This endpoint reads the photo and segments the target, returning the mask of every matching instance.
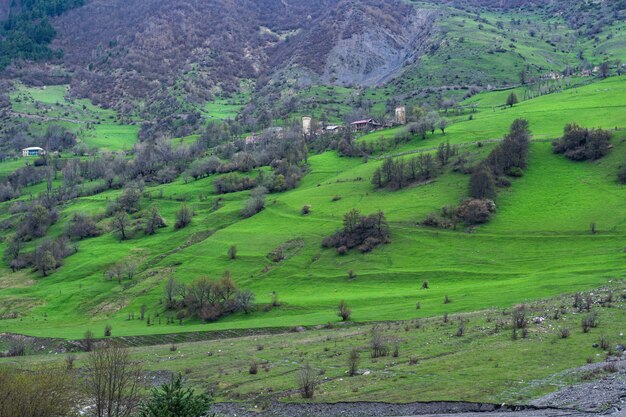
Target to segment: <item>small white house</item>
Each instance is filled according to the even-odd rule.
[[[22,152],[23,157],[25,157],[40,156],[45,154],[45,150],[43,148],[39,147],[29,147],[23,149]]]

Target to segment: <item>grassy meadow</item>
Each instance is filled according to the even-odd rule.
[[[144,209],[155,203],[170,226],[151,237],[140,234],[122,243],[110,233],[78,243],[78,253],[66,259],[63,267],[46,279],[26,272],[12,274],[5,268],[0,279],[0,315],[21,311],[20,318],[0,321],[0,331],[79,339],[88,328],[99,334],[107,323],[112,324],[114,336],[173,333],[234,328],[288,327],[336,322],[335,305],[344,298],[354,310],[353,319],[358,322],[408,319],[507,306],[528,300],[594,288],[623,275],[625,215],[620,215],[626,192],[616,181],[616,173],[626,156],[625,133],[617,130],[610,155],[595,163],[575,163],[553,153],[545,139],[559,137],[565,123],[576,121],[588,127],[625,128],[626,82],[625,76],[528,100],[508,109],[478,108],[472,121],[460,116],[444,135],[440,133],[402,145],[398,152],[426,149],[448,140],[476,159],[484,157],[493,145],[479,146],[478,141],[502,137],[515,117],[528,118],[536,142],[532,144],[528,173],[499,195],[497,214],[489,224],[470,230],[437,230],[417,226],[429,213],[459,202],[467,193],[468,176],[448,171],[434,181],[397,191],[375,191],[369,180],[381,160],[340,157],[332,151],[309,157],[310,171],[295,190],[268,196],[265,210],[250,219],[241,219],[239,212],[250,192],[227,194],[217,205],[212,183],[216,176],[186,183],[181,179],[171,184],[147,187],[142,202]],[[276,291],[284,306],[277,310],[234,315],[210,324],[187,319],[180,325],[153,324],[127,318],[145,304],[150,318],[168,316],[162,303],[164,282],[170,275],[186,283],[201,277],[218,278],[228,269],[240,287],[255,291],[258,304],[268,303]],[[353,252],[343,257],[321,247],[321,240],[340,228],[343,214],[354,207],[368,213],[383,209],[392,227],[392,243],[367,254]],[[73,212],[100,214],[121,191],[109,191],[73,201],[62,210],[60,220],[51,230],[52,235],[60,234]],[[133,280],[119,284],[104,279],[103,271],[128,255],[140,261],[142,272]],[[171,226],[182,200],[193,206],[196,214],[190,227],[177,231]],[[289,248],[287,260],[273,263],[267,255],[280,246]],[[392,130],[377,132],[358,140],[393,137]],[[231,245],[237,245],[239,258],[230,261],[226,252]],[[424,280],[429,280],[432,289],[426,293],[419,291]],[[304,217],[299,209],[310,204],[312,213]],[[590,224],[596,222],[599,234],[590,234]],[[446,294],[456,301],[450,305],[442,304]],[[472,98],[489,101],[493,92]],[[4,202],[2,219],[11,217]],[[356,280],[347,279],[350,269],[356,274]],[[422,308],[416,312],[414,303],[420,302]]]
[[[119,120],[115,111],[111,109],[104,109],[94,105],[88,99],[76,99],[69,97],[69,85],[55,85],[43,87],[28,87],[18,83],[9,95],[11,102],[11,109],[18,120],[25,122],[29,125],[29,134],[43,134],[49,124],[57,124],[69,129],[75,133],[79,142],[83,142],[90,148],[105,151],[126,151],[131,150],[136,141],[139,128],[138,124],[125,124]]]
[[[595,346],[603,337],[611,346],[626,343],[623,330],[626,288],[622,279],[590,294],[594,301],[592,312],[581,312],[572,307],[573,296],[560,296],[525,305],[525,313],[530,322],[527,337],[512,338],[511,309],[498,309],[413,320],[384,322],[377,325],[388,351],[387,356],[371,358],[371,325],[338,325],[333,328],[323,326],[282,334],[226,335],[208,340],[186,343],[168,335],[141,337],[143,345],[131,348],[131,353],[146,371],[169,371],[182,374],[193,387],[213,393],[216,401],[245,401],[252,407],[263,409],[277,397],[290,401],[302,401],[296,390],[296,374],[303,363],[308,362],[320,372],[314,402],[368,401],[401,402],[450,400],[496,403],[526,403],[561,386],[607,375],[602,365],[608,351]],[[27,369],[62,364],[65,355],[33,355],[19,358],[0,359],[0,363]],[[348,355],[353,348],[359,353],[356,376],[348,375]],[[598,326],[585,333],[581,326],[581,319],[596,313]],[[79,369],[86,365],[86,353],[78,353],[74,364]],[[587,364],[596,364],[597,370],[573,369]],[[561,330],[569,330],[569,337],[561,337]],[[542,323],[532,322],[533,317],[543,317]],[[134,342],[129,339],[125,342],[132,346]],[[613,301],[607,302],[610,293]]]

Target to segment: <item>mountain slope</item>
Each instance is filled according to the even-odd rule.
[[[611,154],[596,163],[575,163],[553,153],[545,139],[559,136],[565,123],[577,121],[587,126],[626,127],[624,115],[626,79],[622,77],[525,101],[513,108],[494,111],[490,105],[479,106],[471,121],[461,116],[443,135],[439,132],[425,140],[415,136],[393,152],[427,151],[446,140],[459,145],[472,161],[481,160],[493,145],[478,146],[476,142],[501,137],[516,117],[527,117],[536,141],[532,144],[528,172],[498,196],[498,213],[490,223],[471,232],[416,227],[417,223],[444,206],[454,205],[467,194],[468,176],[449,170],[435,180],[397,191],[375,190],[370,181],[374,170],[382,164],[382,160],[340,157],[333,151],[309,156],[309,172],[295,190],[268,195],[266,209],[247,220],[239,215],[250,192],[217,195],[212,184],[225,173],[190,181],[179,178],[171,184],[147,184],[141,200],[142,211],[155,204],[170,226],[149,237],[139,232],[133,239],[121,241],[108,231],[101,236],[79,242],[79,252],[67,258],[60,270],[43,279],[26,270],[12,274],[5,268],[1,278],[0,317],[18,313],[19,317],[0,321],[4,330],[51,336],[80,337],[87,328],[98,329],[111,322],[115,335],[173,332],[165,322],[148,327],[144,322],[126,318],[145,304],[150,317],[173,315],[162,305],[163,287],[169,275],[187,284],[201,276],[216,278],[228,269],[240,287],[255,291],[259,303],[270,303],[273,291],[278,292],[284,308],[231,316],[210,325],[190,318],[173,331],[284,326],[325,323],[335,316],[334,308],[339,298],[346,298],[355,310],[355,321],[397,319],[473,310],[484,307],[509,305],[550,295],[598,286],[622,273],[625,219],[621,213],[626,190],[614,178],[626,155],[623,131],[615,132]],[[392,242],[366,254],[353,252],[341,257],[334,250],[321,248],[321,241],[339,228],[344,214],[354,207],[368,213],[383,209],[392,227]],[[59,220],[51,229],[50,236],[61,235],[75,212],[102,216],[108,204],[119,196],[122,190],[109,190],[92,196],[80,197],[60,207]],[[129,255],[143,264],[139,274],[121,284],[103,277],[103,272]],[[180,231],[171,226],[183,200],[197,211],[191,225]],[[281,247],[290,247],[284,260],[274,262],[269,254]],[[1,203],[2,221],[15,219],[10,209],[12,202]],[[23,188],[23,194],[43,192],[45,183]],[[398,129],[378,132],[373,135],[391,140]],[[497,92],[475,96],[473,100],[490,102]],[[237,245],[237,260],[226,256],[230,245]],[[419,292],[422,281],[429,280],[431,290]],[[590,223],[596,223],[599,234],[589,234]],[[445,294],[455,300],[451,305],[442,304]],[[308,204],[311,212],[305,216],[300,211]],[[415,312],[415,301],[421,301],[422,309]],[[100,225],[107,231],[108,219],[103,219]],[[357,279],[347,279],[352,269]]]
[[[418,15],[413,7],[394,1],[386,3],[324,0],[277,2],[222,1],[218,3],[184,0],[165,3],[157,1],[103,1],[97,0],[55,21],[59,34],[54,45],[65,51],[63,63],[75,72],[71,90],[74,95],[121,109],[123,101],[164,99],[168,96],[199,103],[211,98],[213,93],[238,90],[240,80],[257,78],[271,73],[273,69],[288,62],[298,64],[313,72],[324,73],[324,81],[333,78],[369,83],[380,81],[395,74],[407,58],[416,54],[416,39],[427,32],[426,17]],[[351,47],[363,41],[370,43],[366,50],[350,51]],[[329,69],[340,64],[339,70]]]

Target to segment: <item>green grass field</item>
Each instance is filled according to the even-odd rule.
[[[567,27],[560,16],[543,16],[541,9],[473,12],[411,0],[415,6],[440,10],[430,48],[393,81],[378,87],[312,85],[307,88],[289,68],[257,91],[253,80],[242,80],[239,94],[214,96],[219,86],[206,92],[211,101],[194,103],[186,98],[185,77],[194,77],[194,68],[167,87],[182,113],[199,112],[205,124],[235,119],[248,106],[270,110],[277,127],[306,116],[336,124],[355,109],[381,120],[398,104],[436,109],[444,99],[455,98],[457,105],[438,114],[451,122],[448,128],[392,146],[392,138],[407,133],[404,125],[359,135],[357,142],[389,145],[366,158],[341,157],[336,151],[308,155],[308,170],[295,189],[268,195],[264,210],[247,219],[240,214],[251,191],[217,195],[213,184],[221,173],[194,181],[183,174],[168,185],[148,182],[141,197],[141,211],[130,216],[133,226],[139,226],[145,211],[155,204],[168,226],[147,237],[139,227],[123,242],[113,234],[105,211],[123,193],[118,188],[58,204],[58,221],[49,228],[46,238],[62,236],[74,214],[87,214],[98,219],[103,235],[75,243],[77,252],[63,260],[63,265],[46,278],[28,269],[12,272],[4,260],[0,261],[0,354],[9,349],[8,334],[35,336],[32,355],[0,359],[0,365],[29,371],[44,366],[64,366],[65,357],[52,348],[82,338],[88,329],[101,339],[108,324],[115,339],[126,344],[145,370],[182,373],[194,389],[212,391],[216,401],[246,401],[258,411],[273,401],[303,402],[296,391],[295,374],[305,361],[320,371],[316,402],[379,401],[383,402],[458,401],[522,404],[565,385],[605,376],[578,369],[586,364],[600,364],[618,344],[626,344],[626,186],[617,183],[617,171],[626,165],[626,76],[570,76],[554,80],[536,79],[569,66],[591,68],[609,60],[616,75],[616,60],[626,60],[626,23],[618,22],[594,37]],[[518,117],[528,120],[532,134],[527,170],[498,191],[495,216],[483,226],[439,229],[420,226],[420,222],[443,208],[456,206],[467,197],[469,176],[447,167],[437,178],[396,191],[375,188],[370,179],[386,158],[408,158],[450,142],[474,165],[486,157]],[[131,152],[143,121],[137,113],[127,119],[86,99],[72,98],[69,85],[29,87],[16,81],[8,95],[10,106],[2,110],[12,127],[22,123],[29,135],[43,135],[50,124],[63,125],[94,152]],[[166,309],[164,286],[171,276],[187,285],[202,277],[218,280],[228,270],[240,288],[254,291],[257,307],[247,315],[241,312],[207,323]],[[364,255],[355,249],[343,257],[320,243],[342,227],[343,214],[355,207],[365,214],[383,210],[391,228],[391,241]],[[561,136],[568,122],[612,131],[610,154],[596,162],[574,162],[552,152],[552,141]],[[22,214],[20,206],[47,191],[45,181],[22,187],[20,197],[0,204],[0,252],[4,252]],[[137,275],[120,283],[106,278],[108,268],[129,257],[139,264]],[[528,337],[512,336],[512,310],[524,305],[529,323]],[[381,358],[371,358],[370,333],[378,325],[391,354]],[[7,158],[0,163],[0,180],[35,160],[26,158]],[[175,230],[176,213],[186,203],[196,213],[189,227]],[[347,377],[347,356],[354,347],[360,352],[359,376]],[[187,129],[189,136],[169,138],[174,148],[194,144],[203,133]],[[589,312],[575,310],[572,296],[581,291],[594,300]],[[352,310],[349,323],[341,323],[336,307],[344,299]],[[594,312],[599,326],[583,333],[581,319]],[[77,374],[86,366],[87,353],[76,353]],[[23,253],[35,251],[42,238],[23,243]],[[58,169],[52,182],[53,189],[63,187],[63,172]],[[281,262],[272,261],[271,252],[288,247]],[[529,85],[519,82],[522,70],[537,78]],[[504,103],[512,91],[521,101],[510,108]],[[81,184],[82,191],[104,184],[102,179]],[[602,336],[609,339],[609,349],[594,348]],[[238,121],[245,125],[260,114],[254,112]],[[230,246],[237,245],[237,259],[227,256]],[[68,148],[58,158],[75,158]],[[269,166],[246,174],[255,177]],[[142,309],[149,320],[138,319]],[[561,338],[561,328],[572,332]]]
[[[0,321],[0,330],[77,339],[88,329],[98,331],[110,322],[116,335],[172,333],[171,325],[146,326],[143,322],[125,320],[145,303],[151,316],[167,314],[160,303],[164,281],[170,274],[187,283],[201,276],[216,278],[229,269],[240,286],[255,291],[258,303],[267,303],[275,290],[286,306],[280,311],[235,315],[208,325],[189,319],[177,331],[308,325],[336,320],[334,305],[344,297],[353,307],[355,321],[407,319],[500,306],[595,287],[622,276],[625,216],[621,207],[626,191],[615,181],[615,173],[626,157],[626,147],[618,131],[611,154],[598,163],[574,163],[552,153],[548,142],[533,143],[527,174],[499,196],[497,214],[491,223],[470,233],[419,228],[415,224],[444,205],[453,205],[466,195],[468,176],[447,172],[434,182],[397,191],[375,191],[369,181],[380,161],[340,158],[333,151],[310,157],[310,172],[296,190],[269,196],[265,211],[245,221],[238,216],[247,192],[226,195],[222,207],[213,211],[212,177],[185,184],[182,180],[163,186],[147,187],[152,199],[144,199],[143,207],[156,203],[170,225],[182,198],[195,207],[197,215],[190,227],[176,232],[171,226],[150,237],[139,236],[121,243],[110,234],[79,243],[79,252],[66,260],[62,268],[46,279],[26,273],[27,284],[15,285],[15,277],[4,269],[1,312],[23,311],[20,319]],[[505,110],[479,109],[473,121],[459,121],[449,128],[445,137],[440,134],[403,145],[402,151],[433,147],[445,139],[457,144],[470,143],[463,150],[485,156],[490,146],[479,148],[471,142],[501,137],[516,117],[528,117],[535,139],[558,137],[564,124],[575,120],[586,126],[625,127],[626,78],[622,77],[530,100]],[[342,258],[320,246],[321,240],[339,228],[343,213],[354,207],[370,212],[384,210],[392,227],[392,243],[367,254],[352,253]],[[120,192],[111,191],[88,198],[81,198],[65,207],[51,233],[60,234],[73,212],[100,213]],[[121,285],[104,280],[102,271],[129,254],[141,260],[147,269],[134,280]],[[290,258],[275,265],[266,257],[273,249],[296,238],[304,243]],[[238,246],[239,259],[229,261],[226,252],[232,243]],[[432,289],[426,296],[418,293],[423,280],[430,280]],[[183,249],[178,249],[196,233],[206,237]],[[312,214],[303,217],[299,211],[304,204],[312,206]],[[446,293],[456,301],[451,307],[440,303]],[[588,225],[594,221],[601,233],[591,236]],[[349,269],[358,274],[355,281],[347,280]],[[420,311],[413,310],[416,301],[423,303]],[[393,136],[392,132],[378,132],[372,135]]]
[[[306,361],[321,372],[314,402],[367,401],[402,402],[425,401],[470,401],[496,403],[524,403],[554,390],[557,384],[580,382],[589,379],[589,372],[575,369],[589,363],[602,363],[607,352],[593,346],[604,335],[612,345],[626,342],[623,335],[625,288],[623,281],[592,292],[596,305],[591,309],[597,314],[599,326],[584,334],[581,327],[581,318],[591,313],[577,311],[572,306],[573,298],[561,296],[526,305],[527,318],[545,317],[544,323],[529,323],[528,337],[512,341],[511,310],[492,310],[460,315],[450,315],[446,323],[442,316],[429,319],[385,322],[379,326],[389,352],[385,357],[371,358],[370,338],[371,326],[361,325],[337,326],[333,329],[311,329],[301,332],[212,337],[205,341],[185,343],[177,336],[151,336],[125,342],[148,344],[132,348],[132,355],[148,371],[170,371],[183,374],[192,386],[213,392],[217,401],[245,401],[262,408],[277,395],[288,401],[302,401],[294,390],[297,386],[295,378],[299,367]],[[61,355],[37,355],[18,358],[0,359],[0,366],[7,364],[25,369],[44,366],[61,365],[65,358]],[[358,373],[353,378],[347,375],[347,356],[352,348],[359,350]],[[86,363],[86,354],[78,354],[75,366],[81,369]],[[560,338],[560,329],[569,329],[569,338]],[[610,290],[613,294],[614,303],[606,304]],[[259,372],[251,376],[250,369],[255,363]],[[420,298],[430,290],[419,290]],[[460,322],[464,332],[459,336]],[[450,309],[457,301],[453,298]]]
[[[17,119],[29,125],[30,133],[42,135],[49,124],[57,124],[73,131],[77,136],[79,141],[84,142],[88,147],[105,151],[118,151],[131,150],[136,141],[139,129],[139,125],[124,124],[119,121],[114,110],[102,108],[94,105],[87,99],[68,99],[68,85],[56,85],[44,87],[27,87],[21,84],[17,84],[9,96],[12,104],[12,110],[15,114]]]

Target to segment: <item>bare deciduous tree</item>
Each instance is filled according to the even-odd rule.
[[[90,353],[88,360],[86,384],[88,393],[94,402],[94,416],[99,417],[127,417],[133,414],[139,404],[139,385],[141,370],[139,363],[133,362],[127,349],[117,344],[111,343]]]
[[[125,211],[119,211],[114,216],[111,224],[114,231],[116,231],[119,235],[121,240],[125,240],[128,238],[128,234],[130,226],[130,221],[128,216]]]

